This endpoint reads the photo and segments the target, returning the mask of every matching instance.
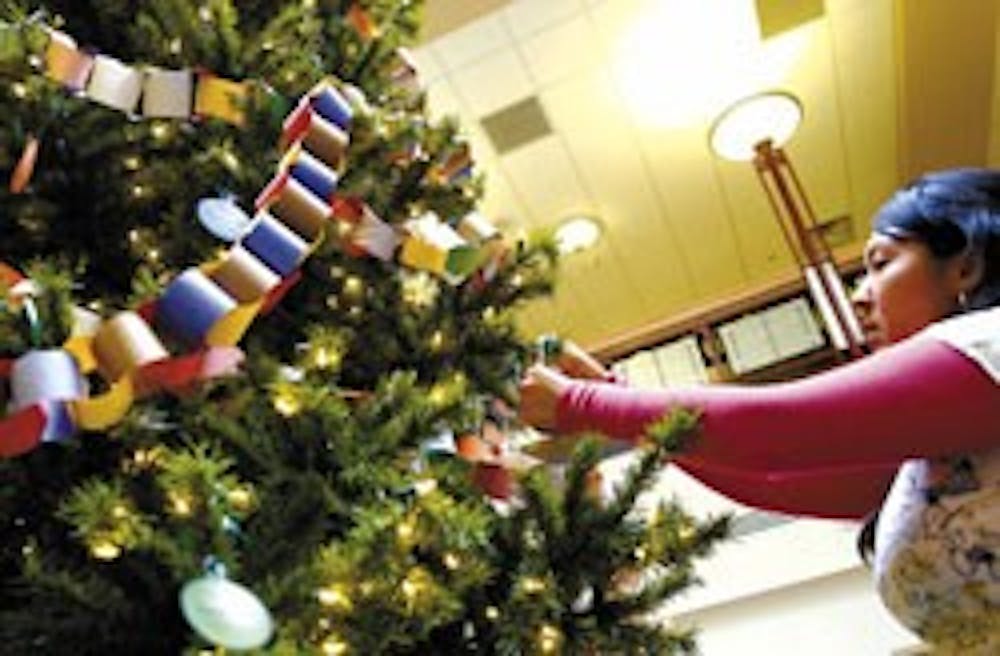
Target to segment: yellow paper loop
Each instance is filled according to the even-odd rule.
[[[69,404],[76,424],[87,430],[104,430],[120,422],[128,412],[134,400],[134,387],[132,381],[129,377],[125,377],[113,384],[108,392],[102,395],[73,401]]]

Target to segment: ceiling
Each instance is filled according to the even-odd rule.
[[[604,226],[604,236],[594,249],[565,257],[556,296],[525,309],[522,320],[530,332],[554,330],[595,347],[642,326],[696,310],[720,298],[788,276],[794,264],[750,164],[715,159],[706,144],[710,122],[728,103],[751,92],[780,87],[799,97],[805,109],[804,122],[786,147],[820,221],[848,216],[841,234],[855,253],[865,238],[871,213],[899,183],[922,170],[957,165],[1000,165],[1000,70],[997,51],[999,0],[553,0],[428,0],[424,41],[414,52],[434,115],[457,114],[487,181],[483,211],[511,231],[554,225],[574,214],[596,215]],[[483,124],[494,125],[500,111],[517,104],[530,122],[527,139],[493,142]],[[780,32],[762,40],[761,29]]]

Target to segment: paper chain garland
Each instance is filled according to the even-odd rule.
[[[44,23],[41,27],[47,38],[43,57],[33,64],[44,69],[44,75],[71,92],[134,117],[139,112],[146,118],[178,119],[215,118],[240,126],[244,124],[244,105],[255,85],[274,95],[268,84],[258,80],[230,80],[203,69],[170,69],[149,65],[134,65],[80,46],[74,37]],[[396,48],[390,76],[395,84],[415,94],[419,88],[416,68],[411,55],[405,48]],[[355,3],[345,18],[365,38],[369,37],[367,14]],[[18,28],[12,25],[0,25],[1,37],[10,39]],[[30,18],[29,23],[37,22],[38,18]]]
[[[103,430],[120,422],[136,398],[161,390],[178,390],[196,381],[232,373],[244,358],[236,345],[257,315],[268,312],[299,279],[301,264],[320,244],[331,226],[347,252],[390,260],[399,249],[402,262],[457,282],[488,260],[492,267],[505,252],[495,227],[476,212],[463,217],[458,232],[431,213],[409,222],[402,233],[378,219],[364,202],[335,195],[339,173],[343,173],[354,109],[331,80],[318,84],[286,119],[281,141],[289,146],[276,175],[256,200],[257,214],[244,236],[218,260],[185,271],[169,284],[160,298],[134,311],[125,311],[108,320],[78,327],[62,349],[30,352],[14,362],[0,363],[0,375],[11,377],[12,414],[0,421],[0,458],[26,453],[42,442],[65,440],[79,429]],[[97,372],[109,388],[99,396],[88,396],[83,376]],[[186,355],[172,358],[152,326],[190,350]],[[7,284],[18,284],[21,276],[7,272]]]
[[[0,458],[29,452],[43,442],[66,440],[78,430],[105,430],[122,420],[136,398],[161,390],[178,390],[196,381],[233,373],[244,357],[236,345],[257,315],[268,312],[300,277],[299,265],[322,243],[325,222],[333,210],[309,192],[294,203],[280,197],[265,203],[247,234],[218,260],[185,271],[169,284],[160,298],[134,311],[126,311],[95,325],[78,325],[62,349],[29,352],[15,361],[0,364],[0,374],[11,378],[12,413],[0,421]],[[341,166],[354,111],[331,81],[320,83],[302,99],[296,114],[312,114],[341,133],[343,147],[334,161],[320,159],[325,153],[310,151],[302,135],[286,134],[298,159],[284,161],[277,177],[300,182],[287,174],[306,155],[312,172],[329,180],[334,176],[330,166]],[[109,388],[103,394],[89,397],[83,375],[97,373]],[[186,354],[172,358],[156,330],[188,349]],[[19,275],[7,270],[6,282],[17,283]]]

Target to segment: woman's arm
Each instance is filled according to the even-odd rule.
[[[863,519],[880,506],[896,472],[896,465],[876,465],[837,469],[814,469],[790,472],[766,472],[739,470],[707,464],[700,460],[679,456],[673,462],[705,485],[738,502],[761,509],[792,515],[834,519]]]
[[[605,383],[573,382],[559,395],[556,411],[556,429],[563,431],[597,430],[621,439],[633,439],[642,434],[646,425],[660,418],[669,407],[684,406],[699,409],[703,415],[701,430],[685,454],[690,460],[712,465],[769,472],[879,464],[891,465],[910,457],[930,457],[983,450],[1000,446],[1000,388],[975,362],[940,341],[920,336],[895,345],[857,362],[795,382],[753,387],[722,385],[651,391],[630,389]]]

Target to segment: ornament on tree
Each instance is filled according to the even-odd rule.
[[[369,41],[379,37],[379,29],[369,12],[357,2],[354,1],[344,17],[345,22],[353,28],[364,41]]]
[[[408,49],[399,46],[394,52],[389,65],[389,78],[396,87],[404,91],[410,99],[417,97],[421,90],[415,59]]]
[[[204,575],[185,584],[181,590],[179,599],[182,612],[189,625],[202,637],[213,644],[225,648],[237,650],[257,649],[267,644],[274,632],[274,624],[270,612],[255,594],[244,586],[227,578],[224,565],[210,558]]]
[[[32,178],[37,160],[39,148],[39,139],[33,135],[30,135],[25,142],[24,148],[17,164],[12,173],[9,184],[9,191],[14,194],[19,194],[23,192]]]
[[[205,229],[214,236],[225,242],[230,243],[238,241],[244,234],[250,226],[251,220],[247,213],[243,211],[236,202],[235,197],[229,195],[225,195],[219,198],[203,198],[197,202],[196,211],[199,221]]]

